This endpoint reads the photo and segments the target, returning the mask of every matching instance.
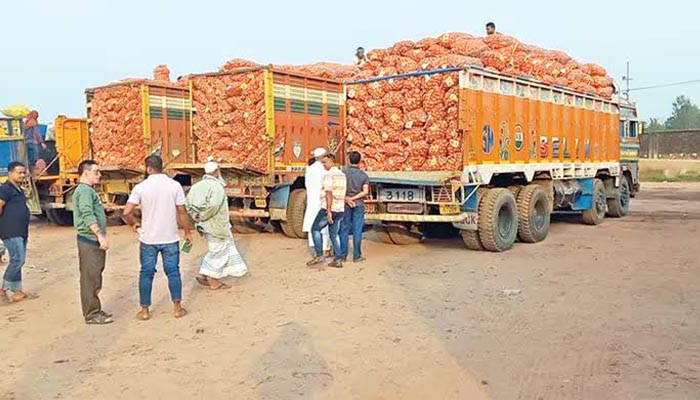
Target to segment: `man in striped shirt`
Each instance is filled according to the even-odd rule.
[[[339,237],[339,228],[344,215],[347,183],[345,174],[335,166],[335,158],[333,154],[326,154],[322,160],[325,170],[327,171],[323,181],[323,188],[321,196],[321,209],[316,217],[312,226],[311,232],[314,243],[315,256],[313,260],[309,261],[306,265],[311,266],[322,264],[325,260],[323,256],[323,240],[321,232],[328,225],[330,238],[334,259],[328,266],[338,268],[342,268],[342,255]]]

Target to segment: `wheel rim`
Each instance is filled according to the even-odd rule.
[[[502,239],[506,239],[510,236],[513,229],[513,213],[507,205],[500,208],[498,212],[498,234]]]
[[[540,231],[544,228],[546,219],[546,215],[545,202],[542,200],[535,202],[533,221],[533,223],[537,231]]]
[[[619,199],[620,205],[622,209],[626,209],[629,205],[630,201],[630,191],[629,186],[626,180],[621,184],[620,189],[620,194]]]
[[[607,206],[605,197],[604,193],[601,192],[600,191],[596,197],[595,204],[596,211],[600,219],[604,218],[606,210],[606,206]]]

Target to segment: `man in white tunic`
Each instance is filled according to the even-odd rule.
[[[314,245],[311,230],[313,223],[321,208],[321,201],[323,182],[326,172],[321,160],[328,152],[323,148],[317,148],[313,151],[314,163],[307,167],[305,178],[305,182],[307,198],[307,202],[303,224],[303,232],[308,232],[308,244],[309,248],[313,253]],[[328,228],[327,227],[322,230],[323,244],[323,248],[327,255],[330,251],[330,241]]]

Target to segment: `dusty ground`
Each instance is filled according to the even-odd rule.
[[[307,258],[304,243],[277,235],[242,236],[237,241],[253,272],[227,292],[207,292],[193,283],[201,242],[183,261],[186,304],[192,314],[182,321],[171,318],[164,275],[157,275],[154,319],[146,323],[134,321],[137,303],[137,242],[126,228],[111,230],[112,242],[102,297],[106,309],[114,313],[117,321],[109,327],[84,326],[79,311],[75,244],[72,229],[34,225],[25,277],[26,287],[41,294],[40,300],[0,308],[0,399],[136,399],[140,398],[275,399],[324,398],[395,399],[700,399],[700,185],[646,185],[635,203],[633,216],[588,228],[567,217],[553,226],[549,239],[538,245],[519,245],[503,255],[465,251],[459,241],[437,241],[406,248],[392,247],[369,240],[365,251],[370,260],[360,267],[350,264],[343,270],[310,271],[303,265]]]

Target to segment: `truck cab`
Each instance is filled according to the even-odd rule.
[[[633,197],[640,191],[639,174],[640,135],[643,135],[644,124],[640,119],[637,111],[636,104],[626,99],[620,99],[620,162],[624,177],[628,180],[631,191],[630,195]]]

